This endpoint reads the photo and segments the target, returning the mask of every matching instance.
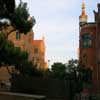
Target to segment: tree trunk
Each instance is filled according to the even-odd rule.
[[[7,39],[8,37],[12,32],[16,31],[16,29],[12,29],[11,31],[7,33]]]

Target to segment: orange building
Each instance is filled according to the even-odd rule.
[[[92,72],[93,72],[92,74],[93,84],[93,88],[95,93],[100,93],[100,23],[99,25],[100,21],[100,4],[98,4],[98,12],[94,12],[95,17],[95,21],[93,22],[88,22],[87,20],[87,16],[85,12],[85,5],[83,2],[82,7],[82,13],[80,17],[79,18],[79,40],[80,38],[79,43],[79,58],[82,63],[83,64],[87,67],[91,68]]]
[[[34,40],[34,34],[32,30],[27,34],[26,35],[22,34],[19,33],[18,30],[16,30],[12,32],[8,37],[8,39],[12,41],[14,43],[15,47],[19,47],[22,49],[20,50],[27,51],[29,56],[28,55],[28,60],[34,62],[32,63],[37,65],[37,68],[42,69],[47,69],[48,67],[47,62],[45,60],[45,47],[46,49],[44,39],[38,40]],[[13,27],[11,25],[7,25],[9,26],[5,29],[4,27],[4,32],[7,33],[9,33],[12,29],[13,31]]]
[[[45,44],[43,39],[41,40],[33,40],[34,53],[33,58],[34,56],[34,63],[37,64],[37,67],[42,69],[45,68],[43,69],[47,68],[47,63],[45,61],[45,51],[44,53],[45,49]]]

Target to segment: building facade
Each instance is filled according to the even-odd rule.
[[[94,91],[92,92],[99,93],[100,93],[100,23],[99,25],[100,21],[100,4],[98,4],[98,12],[93,11],[95,12],[94,13],[95,21],[93,22],[88,22],[87,18],[88,18],[85,12],[85,5],[83,2],[82,7],[82,13],[79,18],[79,59],[84,65],[92,70],[92,74],[93,88]]]
[[[45,60],[45,47],[46,49],[44,39],[39,40],[35,40],[34,37],[34,32],[31,30],[29,33],[25,34],[21,33],[21,34],[17,31],[19,30],[16,30],[14,31],[10,34],[8,35],[8,39],[14,43],[15,47],[20,47],[22,51],[24,51],[28,52],[28,60],[31,61],[33,61],[31,62],[37,66],[37,68],[42,69],[43,69],[43,70],[48,68],[47,62]],[[9,26],[3,29],[5,30],[2,30],[6,33],[9,33],[12,29],[13,31],[13,27],[11,25],[7,25]]]

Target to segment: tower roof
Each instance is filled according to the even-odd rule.
[[[85,13],[86,6],[84,2],[82,4],[82,10],[80,18],[81,17],[87,17],[86,12]]]
[[[82,11],[80,17],[79,15],[79,19],[80,23],[87,23],[87,16],[85,11],[86,7],[84,1],[82,4]]]
[[[83,1],[82,6],[82,14],[80,15],[85,16],[86,16],[85,11],[85,3]]]

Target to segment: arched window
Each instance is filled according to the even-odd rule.
[[[85,48],[91,48],[92,46],[92,38],[90,33],[84,33],[84,35],[82,37],[82,47]]]

